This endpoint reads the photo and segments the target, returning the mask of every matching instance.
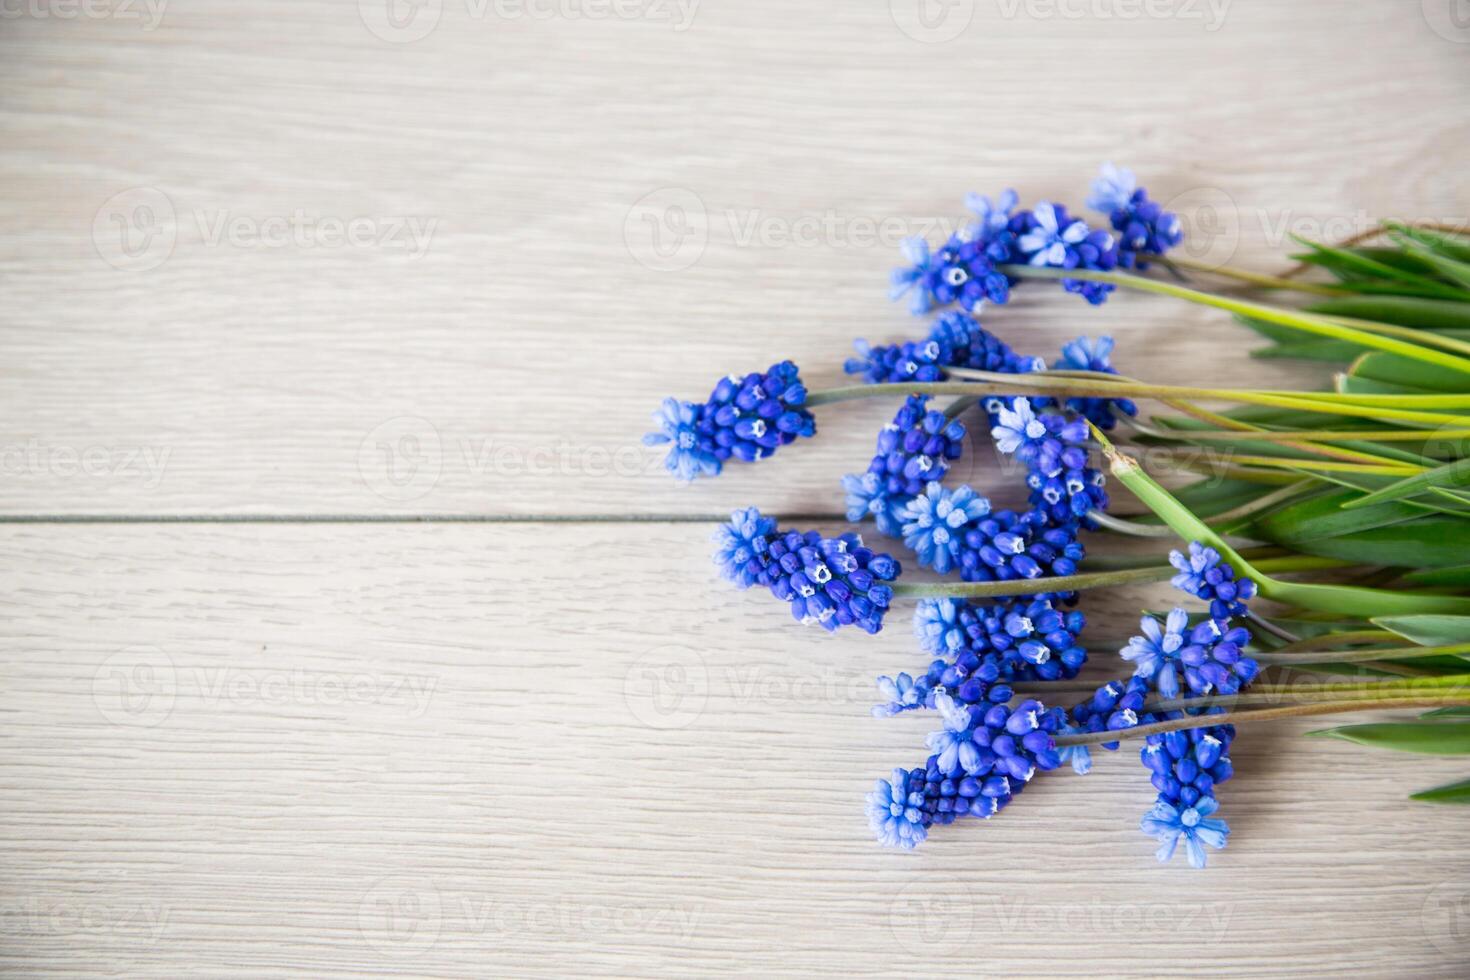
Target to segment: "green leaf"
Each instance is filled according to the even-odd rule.
[[[1470,520],[1455,515],[1427,514],[1411,520],[1327,537],[1299,536],[1300,531],[1280,531],[1267,524],[1256,532],[1265,540],[1303,553],[1341,559],[1355,563],[1405,568],[1448,567],[1462,564],[1470,548]]]
[[[1470,642],[1470,616],[1435,614],[1421,615],[1385,616],[1372,618],[1371,622],[1380,629],[1388,630],[1420,646],[1446,646]]]
[[[1434,296],[1454,300],[1464,297],[1463,292],[1436,280],[1365,255],[1297,238],[1314,251],[1303,260],[1324,266],[1342,277],[1346,286],[1356,277],[1365,277],[1392,284],[1399,292],[1409,288],[1417,295]],[[1410,253],[1430,265],[1436,265],[1417,252]]]
[[[1269,540],[1305,540],[1349,534],[1411,520],[1421,516],[1423,511],[1407,505],[1393,502],[1355,510],[1344,509],[1344,504],[1360,497],[1359,491],[1343,488],[1326,490],[1304,500],[1295,502],[1256,521],[1250,534],[1262,534]]]
[[[1457,755],[1470,754],[1470,722],[1404,722],[1357,725],[1318,730],[1306,733],[1308,737],[1331,737],[1370,747],[1422,754],[1441,755]]]
[[[1470,485],[1470,458],[1453,461],[1444,465],[1404,479],[1384,488],[1344,504],[1344,509],[1354,509],[1379,503],[1415,496],[1433,488],[1454,489]]]
[[[1442,276],[1463,287],[1470,287],[1470,264],[1450,257],[1422,244],[1409,235],[1399,232],[1390,232],[1391,236],[1404,250],[1432,266]]]
[[[1470,779],[1411,794],[1409,798],[1417,801],[1438,804],[1452,804],[1459,805],[1470,804]]]
[[[1470,717],[1470,705],[1464,706],[1452,706],[1439,708],[1428,711],[1418,716],[1422,719]]]
[[[1415,388],[1459,393],[1470,390],[1466,377],[1462,374],[1386,352],[1371,352],[1361,356],[1351,365],[1350,374],[1355,377]]]
[[[1443,257],[1462,262],[1470,262],[1470,242],[1457,235],[1448,235],[1431,230],[1395,222],[1385,222],[1385,227],[1405,237]]]
[[[1470,302],[1442,299],[1394,296],[1357,296],[1327,300],[1304,307],[1307,311],[1328,315],[1375,321],[1392,325],[1431,330],[1449,329],[1470,331]]]
[[[1470,585],[1470,564],[1449,567],[1417,570],[1403,575],[1404,579],[1425,586],[1451,588],[1462,588]]]

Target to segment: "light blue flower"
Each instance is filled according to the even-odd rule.
[[[1034,266],[1066,267],[1068,258],[1068,247],[1082,244],[1089,236],[1089,228],[1083,220],[1069,220],[1064,210],[1060,211],[1049,202],[1041,202],[1033,210],[1036,227],[1019,238],[1018,244],[1023,253],[1030,255],[1029,263]]]
[[[912,676],[905,672],[894,677],[884,676],[878,677],[876,683],[880,693],[885,699],[885,703],[875,706],[872,710],[873,716],[882,718],[891,717],[905,711],[925,707],[929,692],[928,680],[923,676],[916,682]]]
[[[933,818],[923,810],[922,773],[917,770],[913,772],[896,768],[889,779],[876,780],[874,791],[866,796],[868,818],[881,845],[912,849],[927,838],[927,826]]]
[[[1188,626],[1188,614],[1184,609],[1176,608],[1169,613],[1163,628],[1153,616],[1144,616],[1139,623],[1145,636],[1134,636],[1120,653],[1121,657],[1136,664],[1134,676],[1150,680],[1163,697],[1172,699],[1179,695],[1180,683],[1176,666],[1180,658],[1180,652],[1187,642],[1184,633]]]
[[[994,753],[987,748],[976,743],[970,707],[955,701],[948,695],[940,693],[935,698],[935,706],[942,716],[945,728],[941,731],[932,733],[926,739],[927,746],[936,756],[935,763],[941,772],[948,776],[954,776],[961,772],[972,775],[986,769],[994,760]],[[981,726],[981,730],[988,734],[988,730]]]
[[[971,237],[980,240],[988,240],[992,235],[1005,230],[1009,223],[1011,214],[1018,202],[1018,196],[1014,190],[1006,189],[993,204],[988,196],[972,193],[968,194],[965,201],[966,208],[975,214],[978,220],[969,230]]]
[[[714,560],[723,578],[743,589],[762,581],[769,548],[769,537],[776,531],[777,521],[763,515],[754,507],[732,512],[730,523],[719,526],[713,537],[716,547]]]
[[[1048,427],[1037,417],[1027,398],[1018,397],[1011,400],[1011,406],[1000,405],[996,413],[998,423],[990,430],[998,452],[1006,454],[1014,454],[1025,462],[1034,457],[1049,433]]]
[[[699,476],[714,476],[720,473],[723,464],[716,456],[701,447],[699,434],[696,427],[702,410],[699,406],[670,397],[665,399],[652,417],[661,430],[644,435],[643,444],[651,446],[669,444],[664,466],[681,482],[689,482]]]
[[[1074,745],[1058,748],[1059,761],[1064,764],[1070,761],[1076,774],[1085,775],[1090,772],[1092,765],[1090,747],[1086,745]],[[1085,730],[1075,726],[1068,725],[1063,728],[1061,734],[1071,735],[1084,734]]]
[[[860,475],[852,474],[845,475],[841,481],[846,495],[846,516],[850,522],[859,523],[870,516],[875,518],[878,530],[883,534],[892,537],[900,537],[902,533],[902,524],[897,515],[907,501],[906,497],[896,497],[886,492],[882,481],[877,474],[870,471]]]
[[[1092,210],[1109,215],[1128,206],[1137,187],[1137,183],[1134,173],[1130,170],[1118,167],[1109,162],[1102,165],[1100,175],[1093,181],[1090,195],[1086,203]]]
[[[954,655],[965,646],[966,635],[959,621],[959,605],[952,599],[924,599],[919,602],[914,616],[914,632],[925,652],[940,656]]]
[[[928,485],[926,492],[909,502],[897,515],[904,521],[903,530],[904,543],[916,552],[921,566],[930,567],[941,574],[947,572],[955,564],[963,539],[963,530],[968,523],[981,520],[990,513],[990,502],[966,485],[950,491],[936,482]]]
[[[1161,798],[1141,822],[1143,832],[1163,842],[1156,855],[1161,863],[1171,859],[1181,838],[1185,841],[1189,863],[1193,868],[1202,869],[1207,865],[1204,844],[1219,850],[1225,848],[1229,830],[1226,821],[1211,816],[1218,808],[1218,802],[1214,797],[1206,796],[1198,800],[1193,806],[1181,808]]]

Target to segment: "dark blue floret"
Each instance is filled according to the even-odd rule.
[[[845,362],[845,373],[861,374],[867,383],[896,383],[941,381],[948,379],[945,369],[955,367],[1006,373],[1025,373],[1045,368],[1041,359],[1020,356],[968,315],[952,311],[938,318],[924,340],[875,347],[862,340],[855,341],[854,346],[859,356]]]
[[[949,419],[942,412],[926,410],[929,397],[916,395],[908,398],[895,417],[878,435],[877,450],[865,474],[844,476],[843,485],[847,495],[847,518],[857,523],[869,516],[875,517],[880,533],[895,537],[901,534],[900,510],[930,482],[942,480],[952,461],[961,458],[966,430],[962,423]]]

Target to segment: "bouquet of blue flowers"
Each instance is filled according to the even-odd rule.
[[[834,536],[785,528],[753,507],[739,511],[715,533],[717,568],[737,588],[766,587],[803,624],[878,632],[896,605],[913,600],[913,632],[929,666],[878,678],[877,717],[930,709],[941,719],[922,764],[878,780],[866,806],[880,843],[912,849],[937,825],[1000,813],[1042,771],[1090,772],[1093,748],[1135,743],[1157,797],[1139,824],[1167,862],[1182,843],[1191,866],[1204,867],[1207,848],[1224,848],[1230,829],[1217,813],[1238,725],[1255,720],[1390,708],[1429,711],[1394,722],[1341,727],[1310,733],[1401,752],[1470,755],[1470,239],[1455,228],[1387,223],[1373,236],[1337,245],[1305,241],[1299,265],[1284,276],[1195,263],[1173,253],[1184,237],[1182,222],[1153,201],[1128,170],[1107,165],[1086,203],[1102,220],[1091,223],[1048,201],[1022,210],[1015,192],[967,198],[974,220],[942,244],[907,241],[891,293],[934,321],[922,338],[878,346],[859,339],[844,370],[862,383],[809,391],[792,362],[721,380],[703,403],[666,399],[647,443],[668,446],[667,469],[682,481],[718,475],[728,461],[752,463],[817,432],[814,409],[859,398],[890,397],[899,405],[865,470],[842,477],[847,519],[901,545],[904,561],[950,580],[903,582],[901,562],[850,532]],[[1029,280],[1052,280],[1096,306],[1122,286],[1223,309],[1273,343],[1255,355],[1345,362],[1332,391],[1266,391],[1149,384],[1117,374],[1111,338],[1076,338],[1051,362],[1017,353],[977,319]],[[1168,580],[1187,601],[1141,620],[1138,634],[1119,650],[1118,677],[1098,685],[1077,680],[1089,658],[1080,594],[1092,588]],[[1025,472],[1026,509],[997,509],[973,488],[944,483],[976,424]],[[1137,461],[1194,448],[1228,449],[1228,469],[1169,491]],[[1180,541],[1160,559],[1088,554],[1111,534]],[[1307,305],[1282,306],[1195,287],[1200,275],[1309,298]],[[1129,519],[1110,512],[1108,473],[1152,513]],[[1428,803],[1470,803],[1469,780],[1414,794]],[[1153,400],[1170,411],[1143,418],[1135,400]]]

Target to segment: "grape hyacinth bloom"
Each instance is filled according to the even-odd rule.
[[[1041,201],[1032,211],[1020,214],[1022,229],[1017,239],[1017,247],[1026,262],[1032,266],[1099,271],[1110,271],[1117,266],[1117,251],[1112,234],[1105,231],[1090,229],[1085,221],[1072,218],[1063,206]],[[1111,284],[1063,278],[1062,283],[1067,291],[1079,294],[1092,305],[1100,305],[1114,288]]]
[[[1119,264],[1126,268],[1147,269],[1147,263],[1139,254],[1163,254],[1183,240],[1183,227],[1177,215],[1166,212],[1155,202],[1150,200],[1145,189],[1139,187],[1132,171],[1106,163],[1092,185],[1092,193],[1087,203],[1093,210],[1108,215],[1112,226],[1120,235],[1118,255]]]
[[[924,652],[941,656],[952,655],[967,646],[967,634],[960,615],[962,609],[969,609],[969,604],[963,600],[941,598],[922,600],[918,603],[914,618],[914,632]]]
[[[1012,219],[1012,214],[1018,203],[1019,198],[1014,190],[1008,189],[999,195],[993,204],[989,197],[972,192],[966,196],[965,205],[976,217],[976,221],[966,232],[968,238],[988,243],[1008,230]]]
[[[925,769],[905,770],[897,767],[889,779],[876,780],[874,791],[867,795],[867,811],[871,824],[880,843],[887,846],[911,849],[926,839],[929,826],[933,823],[933,816],[925,810]]]
[[[949,658],[965,651],[996,665],[990,680],[1004,682],[1067,679],[1074,677],[1087,658],[1077,639],[1087,621],[1080,611],[1060,612],[1051,598],[1028,596],[981,605],[964,600],[940,599],[922,601],[915,615],[914,629],[925,651]]]
[[[1181,651],[1186,644],[1185,632],[1188,628],[1188,613],[1180,608],[1175,608],[1168,615],[1164,625],[1152,616],[1143,616],[1140,623],[1144,636],[1134,636],[1120,653],[1121,658],[1135,663],[1135,676],[1148,681],[1164,698],[1177,698],[1181,689],[1177,667]]]
[[[1116,375],[1118,373],[1111,363],[1111,357],[1115,344],[1113,338],[1105,336],[1093,340],[1083,336],[1063,345],[1061,357],[1051,365],[1054,370],[1089,371]],[[1116,425],[1118,412],[1131,418],[1137,415],[1137,405],[1129,399],[1110,399],[1098,397],[1079,397],[1066,400],[1066,407],[1105,431],[1111,431]],[[1037,407],[1054,404],[1051,399],[1037,400]]]
[[[880,676],[876,683],[885,702],[872,708],[872,714],[876,717],[892,717],[905,711],[928,707],[932,707],[933,686],[929,674],[922,675],[917,681],[905,671],[896,677]]]
[[[1052,413],[1037,416],[1029,399],[1017,397],[1010,406],[1000,406],[992,433],[998,451],[1014,456],[1028,466],[1027,486],[1031,488],[1030,503],[1051,525],[1064,527],[1083,520],[1091,510],[1106,511],[1109,505],[1102,471],[1088,466],[1087,427],[1083,420]]]
[[[903,243],[902,252],[908,265],[892,272],[890,298],[895,300],[911,293],[910,310],[921,315],[934,308],[956,303],[965,310],[975,312],[986,301],[1002,304],[1009,300],[1009,279],[995,268],[996,263],[987,251],[986,243],[955,234],[936,252],[923,238],[910,238]]]
[[[643,436],[643,444],[652,446],[668,444],[669,449],[665,458],[665,468],[681,482],[687,483],[700,476],[716,476],[722,470],[722,461],[702,443],[698,425],[702,412],[702,407],[669,397],[665,399],[653,417],[660,430]]]
[[[851,533],[828,539],[814,531],[803,533],[789,532],[775,536],[769,543],[770,562],[765,576],[771,592],[778,598],[790,603],[795,620],[833,631],[845,625],[855,625],[869,633],[877,633],[892,598],[892,588],[886,584],[898,576],[902,567],[892,557],[865,549],[859,536]]]
[[[961,458],[966,430],[962,423],[950,419],[940,411],[926,411],[928,396],[910,396],[893,420],[878,434],[877,451],[866,474],[844,476],[843,487],[847,494],[847,518],[856,523],[869,515],[875,517],[880,533],[896,537],[902,534],[901,510],[930,483],[942,480],[952,461]]]
[[[903,523],[902,531],[905,544],[915,552],[921,567],[929,567],[942,574],[956,565],[963,541],[963,531],[969,525],[978,522],[990,513],[990,502],[966,485],[952,491],[935,482],[930,482],[924,494],[908,502],[897,515]]]
[[[1178,550],[1170,551],[1170,562],[1180,572],[1170,580],[1173,586],[1210,604],[1211,616],[1221,621],[1247,615],[1248,609],[1245,603],[1256,595],[1256,583],[1248,579],[1236,580],[1234,567],[1223,561],[1219,552],[1196,541],[1189,544],[1187,556]]]
[[[1161,798],[1141,822],[1141,830],[1163,842],[1156,855],[1161,863],[1170,861],[1180,840],[1184,840],[1190,866],[1198,870],[1206,867],[1206,854],[1203,844],[1220,850],[1225,847],[1229,829],[1225,821],[1212,816],[1218,808],[1218,801],[1213,797],[1206,797],[1193,806],[1182,807]]]
[[[654,417],[661,430],[643,437],[646,445],[670,445],[666,468],[685,483],[697,476],[716,476],[731,457],[749,463],[764,458],[798,438],[815,436],[815,418],[803,407],[807,394],[796,366],[788,361],[773,365],[767,372],[722,378],[703,406],[667,399]]]
[[[896,345],[873,346],[863,340],[855,341],[854,346],[858,356],[847,360],[844,367],[847,374],[862,374],[866,383],[897,383],[943,381],[948,378],[945,368],[959,367],[1003,373],[1025,373],[1045,369],[1042,359],[1019,355],[967,314],[951,311],[938,318],[924,341],[911,341]]]
[[[993,704],[988,707],[961,704],[946,694],[938,694],[934,700],[944,722],[944,729],[929,736],[926,743],[936,756],[937,767],[945,776],[1000,777],[1019,783],[1029,782],[1036,772],[1053,769],[1059,764],[1053,736],[1058,726],[1058,719],[1037,700],[1023,700],[1013,709],[1003,704]]]
[[[730,522],[717,529],[713,539],[716,543],[715,562],[724,578],[743,590],[757,583],[764,583],[766,567],[768,563],[770,537],[775,531],[777,523],[774,519],[763,516],[755,507],[732,512]]]

